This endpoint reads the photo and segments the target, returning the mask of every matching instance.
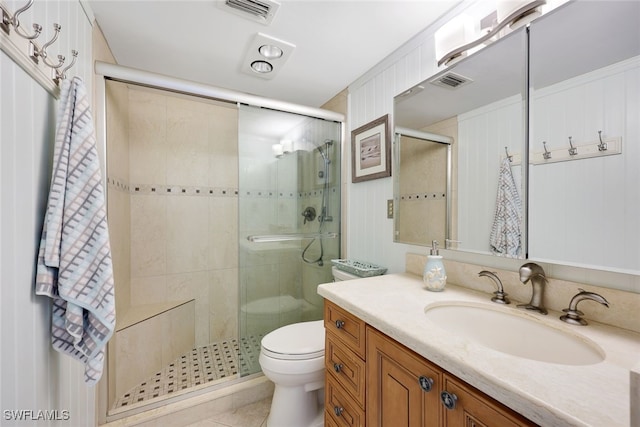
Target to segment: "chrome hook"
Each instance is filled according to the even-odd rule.
[[[543,157],[546,160],[551,159],[551,152],[548,151],[546,145],[546,141],[543,141],[544,150]]]
[[[602,140],[602,130],[598,130],[599,138],[600,143],[598,145],[598,150],[601,151],[606,151],[608,147],[607,148],[607,144]]]
[[[59,84],[60,80],[62,80],[66,79],[66,73],[69,69],[73,67],[76,62],[78,54],[78,50],[72,50],[72,60],[70,64],[63,69],[61,70],[56,70],[56,76],[54,80],[56,84]]]
[[[40,50],[36,52],[36,56],[37,55],[41,56],[45,64],[51,68],[56,69],[61,67],[64,63],[65,57],[61,55],[58,55],[58,64],[53,64],[48,61],[48,55],[47,50],[57,39],[59,35],[61,28],[60,24],[54,23],[54,35],[51,40],[44,44]]]
[[[11,19],[11,23],[15,30],[18,35],[28,40],[32,40],[36,38],[41,34],[42,28],[39,24],[35,23],[34,22],[33,27],[35,32],[32,36],[25,33],[18,28],[20,27],[19,16],[21,14],[30,8],[35,0],[28,0],[27,4],[20,8],[16,11]]]
[[[12,20],[10,12],[1,4],[0,3],[1,18],[0,23],[0,27],[8,36],[10,33],[10,25],[12,24]]]
[[[506,145],[505,148],[506,158],[510,161],[508,162],[512,162],[513,160],[513,156],[509,154],[508,149],[508,148]]]
[[[568,150],[570,156],[573,156],[578,154],[577,148],[574,147],[572,142],[572,138],[573,137],[569,136],[569,141],[570,147]]]

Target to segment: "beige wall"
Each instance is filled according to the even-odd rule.
[[[110,344],[109,406],[123,393],[161,368],[180,354],[194,347],[237,336],[237,267],[237,112],[234,105],[218,104],[198,99],[175,95],[110,81],[106,84],[107,153],[109,193],[109,219],[112,241],[119,331]],[[164,328],[167,319],[171,319],[172,328]],[[169,309],[170,316],[159,315]],[[175,309],[187,300],[192,302]]]
[[[130,259],[130,294],[119,299],[125,306],[128,298],[130,308],[195,299],[195,344],[200,345],[236,335],[237,283],[237,149],[237,114],[235,108],[133,87],[122,89],[108,91],[115,93],[127,90],[127,106],[118,106],[122,115],[126,109],[129,117],[119,119],[118,129],[125,122],[126,134],[109,146],[109,162],[115,164],[109,171],[109,180],[116,189],[113,193],[123,204],[115,209],[123,220],[127,217],[126,197],[130,197]],[[123,288],[117,290],[126,294],[126,280],[122,280]],[[129,139],[128,151],[120,142]]]

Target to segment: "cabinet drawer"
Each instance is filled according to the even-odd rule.
[[[333,334],[350,349],[363,359],[365,358],[365,323],[361,320],[329,301],[325,299],[324,319],[324,323],[326,331]]]
[[[535,424],[478,390],[449,374],[445,372],[443,391],[455,396],[456,398],[454,409],[447,409],[443,411],[444,425],[458,426],[479,425],[490,425],[493,427],[532,427],[537,425]]]
[[[333,375],[337,381],[356,401],[364,410],[365,396],[365,364],[363,360],[357,356],[354,352],[347,348],[330,334],[326,334],[326,341],[325,364],[327,371]]]
[[[326,425],[332,425],[334,424],[340,427],[365,427],[365,416],[364,411],[341,387],[332,375],[327,375],[326,379],[325,411]]]

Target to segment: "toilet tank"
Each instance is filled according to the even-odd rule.
[[[355,275],[341,270],[334,266],[332,268],[332,272],[334,280],[334,282],[344,281],[347,280],[358,279],[359,277]]]

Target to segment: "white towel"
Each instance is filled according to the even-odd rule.
[[[48,296],[53,299],[52,318],[52,344],[54,349],[78,359],[85,364],[85,382],[89,385],[96,385],[103,372],[105,346],[115,330],[115,305],[113,272],[106,216],[105,198],[102,184],[93,123],[85,86],[80,78],[75,77],[71,80],[62,80],[57,118],[52,179],[38,256],[35,294]]]
[[[490,246],[493,253],[510,257],[516,257],[520,255],[521,249],[521,203],[519,193],[512,174],[510,161],[507,157],[501,163],[498,182],[498,186],[493,224],[490,236]]]

